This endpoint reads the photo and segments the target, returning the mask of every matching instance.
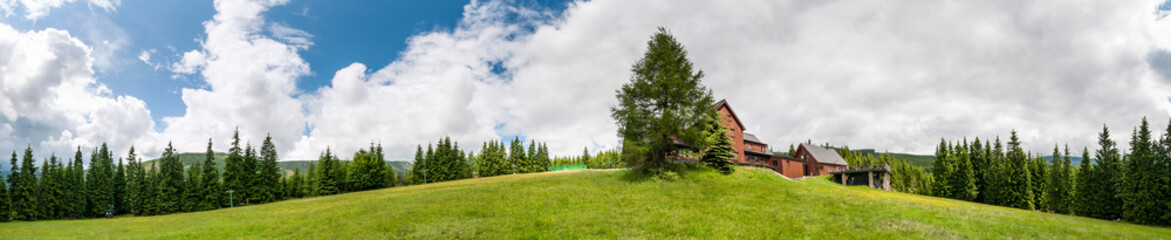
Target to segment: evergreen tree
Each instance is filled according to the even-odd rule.
[[[277,164],[277,152],[270,136],[266,136],[261,148],[260,156],[259,169],[260,188],[259,194],[262,195],[258,198],[262,202],[270,202],[278,200],[277,196],[279,192],[281,175],[280,170]]]
[[[103,216],[105,211],[114,205],[113,176],[114,172],[112,164],[112,157],[108,149],[107,145],[103,143],[100,148],[91,154],[90,168],[88,174],[86,174],[87,204],[90,216]]]
[[[417,145],[417,149],[414,162],[412,165],[412,169],[411,173],[412,179],[411,179],[413,184],[418,184],[423,183],[424,179],[423,178],[423,170],[426,169],[426,161],[422,151],[421,145]]]
[[[208,146],[205,155],[205,159],[202,165],[201,181],[199,182],[203,185],[200,190],[202,190],[200,204],[197,208],[199,210],[211,210],[216,208],[222,204],[220,199],[223,193],[220,188],[220,174],[218,169],[214,160],[215,154],[212,148],[212,141],[209,137]]]
[[[126,170],[126,180],[127,184],[125,190],[127,194],[126,199],[127,206],[125,210],[134,215],[142,215],[141,208],[143,201],[145,173],[135,151],[135,147],[131,146],[126,158],[128,166]]]
[[[989,163],[988,157],[989,157],[985,150],[987,145],[982,143],[978,137],[974,139],[969,150],[970,165],[972,170],[971,172],[973,185],[975,185],[975,195],[972,201],[979,202],[985,202],[983,197],[985,194],[986,188],[984,180]]]
[[[121,158],[119,158],[117,165],[115,169],[113,179],[114,203],[117,214],[128,212],[126,208],[126,182],[125,167]]]
[[[1032,191],[1034,207],[1035,210],[1044,211],[1049,211],[1048,206],[1044,204],[1045,202],[1045,197],[1044,190],[1049,187],[1045,185],[1045,181],[1047,174],[1047,167],[1046,160],[1038,155],[1036,158],[1030,153],[1028,154],[1030,161],[1028,162],[1029,170],[1030,188]]]
[[[242,164],[243,173],[241,174],[242,178],[241,180],[244,185],[244,190],[237,193],[237,197],[245,205],[249,204],[256,199],[261,190],[259,190],[260,180],[258,173],[258,158],[255,150],[249,142],[245,148]]]
[[[1026,154],[1021,147],[1021,143],[1014,129],[1011,133],[1007,154],[1008,166],[1006,173],[1008,179],[1006,188],[1007,206],[1023,209],[1033,210],[1035,206],[1034,203],[1034,193],[1032,188],[1031,173]]]
[[[244,151],[240,146],[239,130],[237,129],[233,137],[232,143],[225,161],[225,167],[223,175],[223,191],[233,191],[232,198],[237,199],[241,199],[242,195],[247,189],[250,174],[247,173],[245,166]],[[222,204],[227,202],[220,202]]]
[[[335,158],[332,155],[331,151],[328,147],[320,156],[318,162],[320,164],[318,176],[317,189],[317,195],[327,195],[339,193],[338,181],[335,173],[337,166]]]
[[[176,151],[170,142],[158,162],[159,176],[156,194],[156,199],[158,203],[158,214],[165,214],[181,212],[183,204],[183,199],[185,195],[185,182],[182,163],[178,157]]]
[[[527,157],[524,150],[523,145],[519,139],[519,137],[515,137],[511,144],[508,161],[512,168],[512,173],[524,173],[524,167],[527,162],[526,157]]]
[[[1158,181],[1160,170],[1165,169],[1157,165],[1157,159],[1156,143],[1152,141],[1151,131],[1145,117],[1144,117],[1131,145],[1132,151],[1126,164],[1121,197],[1123,201],[1123,220],[1141,224],[1156,224],[1161,222],[1163,215],[1162,213],[1166,206],[1162,206],[1166,198],[1158,198],[1164,194],[1159,193]]]
[[[1163,135],[1163,138],[1154,146],[1158,149],[1157,154],[1154,158],[1154,165],[1148,172],[1153,189],[1149,189],[1150,196],[1148,197],[1154,201],[1153,206],[1156,210],[1150,217],[1151,222],[1166,225],[1171,225],[1171,120],[1169,120],[1168,126]]]
[[[1104,124],[1103,129],[1099,136],[1099,149],[1096,153],[1096,166],[1090,172],[1090,184],[1086,189],[1091,193],[1087,194],[1090,198],[1088,202],[1092,203],[1094,207],[1087,210],[1087,216],[1102,219],[1112,220],[1121,218],[1122,212],[1121,205],[1122,201],[1119,197],[1119,187],[1121,187],[1122,171],[1121,156],[1115,142],[1110,139],[1109,130]]]
[[[77,219],[87,216],[85,178],[85,174],[83,164],[83,156],[79,146],[70,165],[69,170],[69,183],[67,186],[69,193],[67,204],[69,205],[69,218]]]
[[[1073,187],[1073,203],[1071,209],[1072,214],[1080,216],[1087,216],[1093,207],[1094,202],[1090,202],[1091,196],[1096,190],[1090,187],[1094,185],[1091,178],[1091,173],[1093,170],[1093,166],[1089,163],[1093,160],[1089,156],[1088,148],[1084,148],[1081,162],[1076,176],[1076,183]]]
[[[13,211],[13,220],[35,220],[38,215],[38,208],[36,196],[36,189],[37,183],[36,172],[37,170],[34,163],[31,147],[27,147],[25,151],[19,168],[14,168],[10,176],[15,179],[11,192],[11,199]]]
[[[7,183],[0,183],[0,222],[6,222],[10,220],[11,212],[9,192]],[[0,176],[0,182],[5,182],[5,176]],[[11,177],[11,175],[8,176]]]
[[[1071,171],[1071,157],[1068,144],[1066,144],[1059,175],[1060,175],[1058,184],[1060,188],[1057,192],[1060,199],[1057,203],[1060,204],[1059,209],[1055,210],[1055,212],[1067,214],[1072,214],[1073,190],[1073,177]]]
[[[950,163],[955,165],[951,170],[949,183],[952,185],[948,188],[951,192],[951,198],[970,201],[974,199],[976,194],[976,189],[972,167],[968,151],[967,140],[955,145],[951,154],[948,155]]]
[[[42,162],[42,172],[40,181],[40,185],[38,193],[38,205],[42,209],[39,211],[41,219],[59,219],[64,217],[64,199],[65,189],[63,181],[63,166],[54,154],[46,161]]]
[[[1061,170],[1062,164],[1060,164],[1062,156],[1057,146],[1055,144],[1051,158],[1055,164],[1050,165],[1046,179],[1047,187],[1044,192],[1045,193],[1043,198],[1044,202],[1042,205],[1046,206],[1048,211],[1055,212],[1063,212],[1064,210],[1062,203],[1067,200],[1062,198],[1062,189]]]
[[[201,162],[196,162],[187,169],[184,194],[182,202],[183,203],[182,210],[186,212],[200,211],[202,196],[206,191],[202,183],[203,177],[201,176],[202,166]]]
[[[951,177],[950,177],[952,165],[951,165],[949,156],[950,152],[950,145],[944,140],[942,138],[940,143],[936,150],[934,165],[932,172],[935,180],[932,189],[934,196],[941,197],[947,197],[952,195],[950,188],[953,184],[950,183]]]
[[[659,32],[655,33],[648,42],[647,50],[643,57],[632,66],[633,75],[628,83],[624,84],[616,95],[619,104],[611,108],[611,115],[617,123],[619,135],[622,139],[622,149],[627,159],[633,159],[641,171],[656,175],[669,170],[667,157],[683,145],[696,149],[707,149],[703,142],[706,137],[698,127],[707,116],[716,114],[715,103],[710,90],[703,85],[702,80],[704,75],[702,71],[693,71],[693,64],[688,58],[685,48],[664,28],[659,28]]]
[[[705,150],[701,159],[702,163],[719,171],[725,174],[731,174],[734,170],[732,161],[736,156],[731,138],[729,136],[731,133],[726,126],[722,125],[714,115],[709,115],[705,125],[706,132],[708,136],[707,142],[710,143],[710,147]],[[586,157],[589,157],[587,152]]]

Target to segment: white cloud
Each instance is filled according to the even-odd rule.
[[[308,47],[313,45],[313,43],[310,39],[314,36],[302,30],[301,30],[290,27],[286,24],[280,23],[274,23],[270,25],[269,30],[273,35],[273,36],[286,42],[299,49],[307,49]]]
[[[512,21],[513,15],[542,15],[493,2],[469,4],[458,29],[423,34],[412,39],[401,59],[369,75],[361,64],[343,69],[309,106],[314,129],[309,142],[362,142],[371,139],[395,139],[392,156],[408,156],[413,142],[429,142],[427,135],[451,134],[473,144],[492,135],[518,134],[548,142],[554,154],[578,154],[582,146],[613,147],[618,141],[608,108],[615,103],[613,91],[629,79],[631,65],[645,52],[646,42],[657,26],[667,27],[688,48],[691,58],[706,74],[705,82],[719,98],[727,98],[753,133],[778,148],[807,139],[882,150],[931,153],[939,138],[1006,136],[1011,129],[1018,129],[1027,147],[1042,152],[1056,142],[1091,147],[1102,122],[1112,127],[1119,141],[1144,114],[1160,126],[1168,117],[1167,86],[1148,62],[1151,52],[1168,50],[1168,21],[1153,13],[1159,1],[1100,2],[1083,0],[1052,5],[1050,1],[987,2],[857,1],[816,2],[790,1],[728,2],[692,1],[601,1],[575,2],[560,16]],[[509,70],[503,77],[490,73],[497,62]],[[368,109],[348,112],[329,109]],[[321,145],[302,142],[297,147]]]
[[[15,14],[17,9],[23,8],[25,15],[24,17],[29,20],[35,20],[41,17],[48,15],[51,9],[60,7],[70,3],[76,2],[78,0],[0,0],[0,12],[3,12],[5,16],[9,16]],[[97,7],[107,11],[114,11],[120,4],[122,0],[88,0],[87,4],[92,7]]]
[[[298,54],[298,47],[276,41],[261,34],[264,19],[261,14],[270,7],[285,3],[282,1],[214,1],[216,13],[212,20],[204,22],[206,38],[201,40],[202,49],[184,53],[181,61],[172,65],[172,71],[182,74],[198,73],[207,84],[207,89],[182,89],[181,93],[186,109],[184,116],[163,118],[166,126],[162,133],[167,139],[172,140],[180,151],[198,151],[204,149],[208,138],[214,138],[217,150],[226,150],[234,129],[239,126],[243,140],[259,145],[266,134],[271,134],[278,149],[283,154],[301,137],[305,124],[305,117],[302,112],[301,102],[292,97],[297,94],[296,79],[310,73],[308,64]]]
[[[153,122],[144,102],[136,98],[128,96],[112,96],[110,90],[94,79],[92,49],[65,31],[52,28],[40,31],[18,31],[7,25],[0,23],[0,69],[8,69],[0,72],[0,117],[0,131],[5,137],[0,139],[0,149],[17,150],[32,146],[38,159],[54,153],[60,156],[71,156],[76,147],[80,146],[86,153],[104,142],[117,152],[123,152],[132,144],[139,142],[150,146],[155,141],[153,133]]]

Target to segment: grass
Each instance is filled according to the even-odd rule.
[[[727,176],[704,170],[690,170],[674,181],[653,180],[623,171],[600,171],[582,170],[483,178],[303,199],[213,211],[148,217],[0,223],[0,238],[22,239],[165,238],[233,239],[237,238],[316,239],[391,238],[426,239],[537,238],[541,239],[618,238],[656,239],[697,238],[744,239],[770,238],[779,239],[963,239],[967,238],[1086,239],[1171,239],[1171,229],[1006,208],[953,200],[874,190],[863,187],[843,187],[820,177],[789,181],[770,171],[752,168],[738,168],[736,173]]]

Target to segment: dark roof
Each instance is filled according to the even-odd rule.
[[[744,151],[745,153],[749,153],[758,155],[769,156],[774,156],[773,154],[764,152],[757,151],[753,150],[745,149]]]
[[[740,128],[740,129],[744,129],[744,125],[743,125],[738,117],[732,109],[731,109],[729,104],[727,104],[726,100],[722,99],[716,103],[715,106],[717,110],[718,110],[723,107],[727,107],[729,112],[730,114],[731,112],[731,117],[733,118]]]
[[[754,135],[749,133],[743,133],[745,142],[746,141],[748,141],[761,144],[765,144]]]
[[[837,165],[848,166],[848,163],[835,151],[818,146],[815,145],[802,143],[800,147],[805,149],[810,154],[820,163],[825,164],[830,164]]]

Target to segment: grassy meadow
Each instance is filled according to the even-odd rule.
[[[718,238],[723,239],[968,239],[1014,238],[1035,239],[1171,239],[1171,229],[1014,209],[954,200],[836,185],[821,177],[790,181],[767,170],[739,167],[736,173],[727,176],[706,170],[690,170],[674,181],[653,180],[622,170],[605,171],[583,170],[491,177],[310,198],[212,211],[147,217],[0,223],[0,239],[95,239],[110,238],[155,239],[159,238],[210,239],[261,238],[266,239],[474,239],[499,238],[577,239],[581,238],[626,239]]]

